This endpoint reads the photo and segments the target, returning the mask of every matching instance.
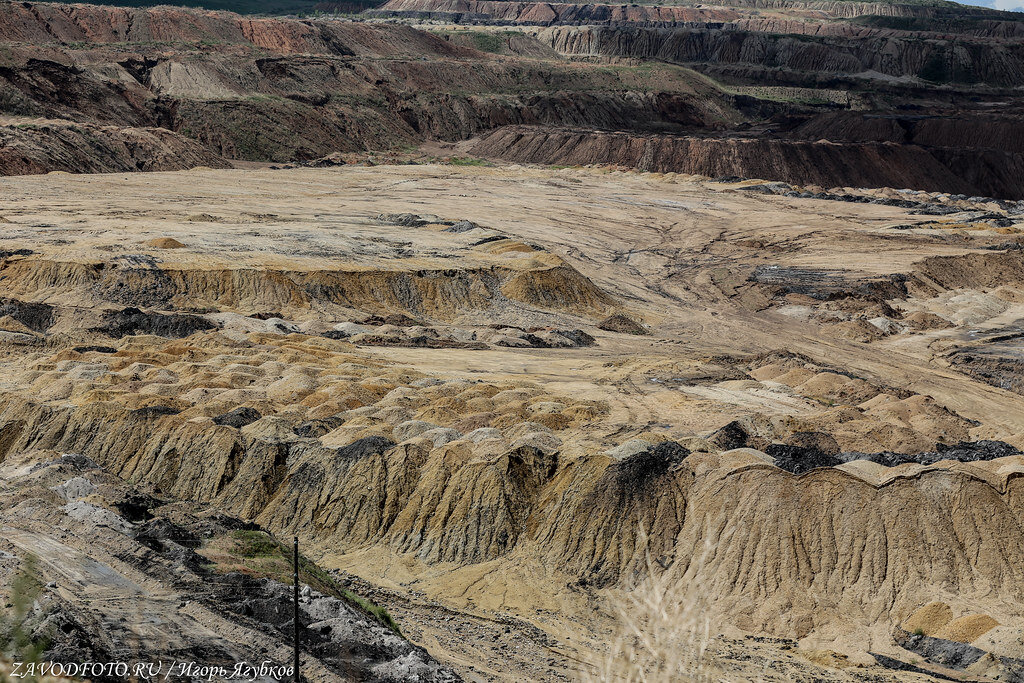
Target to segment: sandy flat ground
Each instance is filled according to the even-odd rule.
[[[655,329],[651,339],[610,335],[594,350],[569,352],[555,359],[544,353],[532,361],[528,352],[465,355],[466,368],[453,367],[449,354],[385,349],[381,355],[456,372],[520,375],[571,385],[581,379],[580,364],[600,369],[606,356],[647,363],[693,355],[760,352],[782,347],[931,396],[968,417],[982,417],[1007,437],[1024,431],[1024,400],[1010,393],[971,381],[932,362],[930,351],[919,336],[867,345],[832,338],[817,325],[799,323],[774,311],[752,312],[731,304],[708,275],[721,269],[741,277],[758,265],[835,270],[852,279],[906,272],[926,256],[963,253],[979,247],[978,241],[945,239],[887,229],[916,219],[902,208],[754,194],[729,185],[676,176],[579,169],[556,171],[515,167],[390,166],[363,168],[221,171],[73,176],[65,174],[1,179],[0,216],[6,217],[4,248],[30,247],[52,258],[84,261],[115,258],[127,254],[153,254],[164,267],[257,267],[296,269],[405,267],[467,257],[465,236],[373,223],[380,213],[411,213],[472,222],[557,253]],[[145,241],[166,236],[181,241],[185,249],[152,249]]]

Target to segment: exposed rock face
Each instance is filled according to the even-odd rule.
[[[220,514],[198,517],[187,504],[166,507],[167,501],[143,495],[81,456],[70,455],[35,464],[31,469],[5,468],[4,486],[19,485],[46,492],[30,502],[6,498],[0,505],[0,518],[4,525],[3,547],[17,552],[0,554],[0,573],[5,585],[13,569],[29,570],[50,585],[39,588],[23,624],[32,639],[47,635],[43,661],[73,665],[119,657],[153,657],[154,664],[163,659],[163,676],[190,679],[181,669],[168,672],[171,657],[186,658],[197,666],[238,670],[239,676],[214,673],[210,680],[282,679],[290,664],[292,633],[292,587],[264,575],[274,543],[249,523]],[[400,681],[417,680],[433,683],[455,683],[461,679],[366,608],[338,589],[328,596],[304,584],[301,593],[299,619],[303,629],[303,676],[308,680]],[[328,589],[338,588],[303,558],[301,579]],[[95,669],[88,679],[103,683],[125,680],[117,672]],[[214,569],[226,554],[245,574]],[[244,543],[253,537],[262,543],[255,557]],[[261,675],[259,665],[273,667]],[[142,514],[129,516],[132,506]],[[32,554],[34,566],[24,559]],[[157,630],[143,624],[160,624]]]
[[[140,306],[190,310],[210,308],[256,312],[271,309],[304,309],[323,304],[373,312],[401,310],[449,321],[461,314],[489,309],[497,300],[515,302],[533,308],[579,312],[596,317],[613,310],[616,301],[573,268],[551,254],[538,254],[535,261],[522,260],[512,267],[485,265],[477,268],[267,272],[241,268],[198,270],[112,265],[108,267],[41,260],[21,261],[0,267],[0,281],[12,292],[28,299],[52,287],[70,287],[104,301]],[[198,330],[216,328],[215,324],[197,316],[159,314],[132,307],[108,315],[97,329],[116,337],[142,333],[184,337]]]
[[[956,16],[956,12],[948,7],[890,3],[852,2],[795,2],[791,0],[736,0],[723,7],[702,7],[637,5],[544,3],[536,2],[507,2],[491,0],[391,0],[367,14],[379,16],[400,16],[427,19],[438,19],[463,23],[504,23],[524,25],[585,24],[629,24],[650,25],[707,22],[732,22],[746,15],[738,9],[784,10],[796,15],[845,19],[865,16],[899,18],[940,18],[944,16]],[[774,32],[802,33],[809,27],[814,31],[823,24],[804,21],[790,21],[795,30]],[[762,26],[779,26],[779,18],[750,21]],[[989,10],[978,10],[979,15],[996,21],[1000,13]]]
[[[224,168],[230,166],[223,158],[197,142],[168,130],[159,128],[130,128],[69,123],[62,121],[53,121],[42,124],[22,126],[0,126],[0,169],[7,175],[46,173],[55,170],[67,172],[114,172],[179,170],[202,166]]]
[[[474,148],[475,154],[517,162],[572,165],[601,164],[625,166],[647,171],[699,174],[714,177],[755,177],[781,179],[804,184],[873,187],[927,187],[941,191],[985,196],[1024,197],[1024,189],[1019,180],[1024,170],[1024,154],[1004,152],[937,151],[912,145],[871,144],[865,143],[849,144],[763,139],[721,139],[698,137],[640,135],[573,130],[555,130],[537,127],[508,127],[499,129],[482,139]],[[958,172],[965,168],[993,168],[995,172],[987,174]]]
[[[0,112],[33,120],[3,122],[0,172],[167,170],[197,166],[226,167],[223,158],[281,162],[306,161],[335,153],[404,146],[424,140],[460,140],[510,122],[661,129],[713,125],[732,112],[725,98],[703,86],[710,97],[695,98],[690,77],[652,93],[643,80],[595,69],[584,73],[554,62],[501,63],[473,49],[409,27],[348,22],[245,18],[229,14],[166,8],[152,10],[62,5],[5,5],[0,10],[0,29],[11,56],[0,69]],[[216,43],[216,49],[155,51],[153,44],[185,45]],[[136,51],[125,55],[116,45],[129,44]]]
[[[292,163],[488,136],[484,149],[495,158],[542,162],[560,157],[644,168],[661,168],[824,185],[899,186],[1019,198],[1021,166],[1012,88],[1024,82],[1020,23],[991,11],[865,3],[737,3],[729,7],[670,7],[504,2],[396,0],[381,10],[392,14],[525,26],[523,32],[427,32],[400,25],[335,20],[257,19],[224,13],[168,8],[134,9],[72,5],[5,4],[0,10],[0,30],[8,55],[0,69],[0,112],[11,117],[0,123],[0,173],[156,170],[228,166],[231,160]],[[584,145],[559,141],[561,153],[526,154],[521,140],[490,132],[510,124],[623,132],[646,141],[598,138]],[[744,148],[732,138],[758,138],[765,147]],[[893,112],[893,103],[912,101],[913,113]],[[716,79],[712,81],[670,64],[688,65]],[[825,149],[822,140],[856,145]]]
[[[439,19],[461,23],[490,23],[526,25],[628,23],[655,24],[706,21],[730,21],[741,17],[738,12],[725,8],[661,7],[655,6],[548,3],[526,2],[502,2],[490,0],[392,0],[368,14],[379,16],[401,16],[428,19]]]
[[[538,39],[564,55],[647,58],[683,64],[745,64],[783,70],[851,74],[872,72],[895,76],[917,76],[941,82],[982,82],[994,85],[1015,86],[1024,83],[1024,49],[1017,41],[1003,44],[981,41],[966,44],[895,37],[847,38],[831,36],[813,38],[803,35],[780,35],[731,29],[716,29],[609,27],[552,27],[536,32]]]
[[[440,53],[455,57],[464,51],[440,39],[405,27],[384,28],[344,22],[326,22],[249,18],[229,13],[187,9],[178,7],[139,8],[37,3],[4,3],[0,10],[0,32],[5,42],[37,44],[68,43],[87,43],[97,45],[109,43],[189,43],[211,40],[232,44],[251,45],[281,54],[316,53],[344,56],[358,53],[401,54],[408,56]]]
[[[8,402],[3,413],[27,420],[13,441],[15,450],[73,446],[123,476],[158,484],[165,492],[254,516],[282,535],[297,533],[309,542],[329,540],[340,549],[381,541],[431,562],[473,563],[499,558],[519,547],[535,546],[553,565],[587,582],[610,583],[644,570],[644,554],[635,552],[638,525],[622,521],[639,516],[651,540],[651,551],[671,559],[676,547],[714,547],[713,557],[690,568],[687,580],[700,581],[729,604],[759,598],[748,625],[784,633],[775,604],[790,600],[801,613],[824,615],[837,608],[839,589],[858,619],[877,619],[885,602],[907,607],[928,600],[928,588],[911,568],[943,566],[964,593],[997,579],[1024,560],[1024,541],[1000,531],[1020,524],[1013,502],[1019,494],[1018,478],[990,483],[963,472],[933,468],[877,486],[835,469],[817,469],[798,479],[770,465],[733,455],[735,464],[704,454],[690,465],[684,451],[661,445],[616,463],[608,459],[589,460],[552,477],[558,459],[536,448],[522,447],[484,458],[464,443],[433,451],[415,443],[396,447],[382,439],[365,439],[335,450],[239,438],[223,427],[205,431],[185,426],[173,416],[144,421],[115,412],[95,410],[58,413]],[[954,538],[935,533],[935,543],[923,547],[904,532],[901,514],[915,509],[914,520],[930,520],[927,533],[951,527],[971,536],[973,548],[988,560],[978,563]],[[799,561],[787,562],[801,547],[840,548],[848,541],[863,549],[863,560],[851,569],[847,554],[815,555],[815,570]],[[952,501],[965,497],[985,511],[985,524],[959,514]],[[782,549],[755,544],[762,525],[771,525]],[[867,511],[854,520],[837,512],[848,508]],[[937,499],[927,492],[940,483],[947,493]],[[814,597],[803,591],[813,584],[826,592]],[[127,461],[126,443],[139,455]],[[119,434],[116,445],[101,435]],[[743,567],[739,581],[732,574]]]
[[[974,148],[1019,153],[1024,151],[1024,142],[1013,133],[1023,124],[1015,117],[956,114],[952,112],[947,114],[906,116],[898,113],[887,113],[832,112],[817,115],[794,128],[790,134],[794,137],[807,140],[827,139],[838,142],[889,142],[919,145],[931,148]],[[942,154],[943,150],[935,149],[935,154]]]
[[[318,593],[305,586],[300,599],[300,621],[304,630],[306,648],[337,674],[356,681],[370,680],[391,683],[401,683],[412,680],[428,683],[458,683],[461,679],[451,671],[441,666],[423,649],[415,646],[398,634],[370,620],[351,605],[336,598]],[[269,579],[257,579],[241,574],[225,576],[224,583],[211,599],[230,613],[255,620],[278,632],[283,640],[292,634],[292,587]]]

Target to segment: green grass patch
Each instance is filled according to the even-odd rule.
[[[265,557],[272,557],[281,554],[282,550],[281,544],[263,532],[239,530],[232,533],[232,537],[235,541],[235,552],[242,557],[248,558]]]
[[[199,552],[210,561],[209,569],[219,573],[241,572],[252,576],[269,578],[284,584],[293,585],[293,569],[292,548],[282,543],[264,531],[236,530],[227,535],[208,541]],[[299,580],[318,592],[340,599],[371,617],[397,634],[402,635],[399,625],[386,609],[342,586],[333,576],[300,553],[299,560]]]
[[[444,163],[456,166],[469,166],[484,167],[493,166],[493,163],[484,159],[469,157],[452,157],[444,160]]]
[[[499,53],[504,51],[505,45],[505,41],[499,36],[489,32],[471,32],[470,37],[473,46],[479,51],[491,53]]]
[[[38,566],[38,559],[33,555],[29,555],[22,560],[22,566],[10,586],[12,604],[8,607],[0,606],[0,655],[16,661],[32,663],[38,662],[43,652],[49,648],[52,643],[52,635],[49,631],[40,636],[33,634],[32,614],[36,600],[43,594],[43,582]]]

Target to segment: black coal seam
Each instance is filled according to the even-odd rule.
[[[971,442],[961,442],[955,445],[936,444],[936,450],[910,454],[906,454],[884,451],[875,453],[845,452],[833,455],[825,453],[815,448],[778,444],[771,444],[764,451],[775,460],[775,464],[782,469],[795,474],[802,474],[817,468],[832,467],[859,460],[869,461],[889,467],[910,463],[926,465],[934,464],[942,460],[956,460],[962,462],[973,462],[986,461],[1008,456],[1020,454],[1019,450],[1009,444],[999,441],[982,440]]]

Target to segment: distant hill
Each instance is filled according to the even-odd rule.
[[[382,4],[381,0],[344,0],[325,3],[318,0],[92,0],[89,4],[132,7],[151,7],[161,5],[173,5],[235,12],[240,14],[259,15],[313,15],[319,13],[356,13]],[[55,0],[59,2],[69,2],[74,0]]]
[[[96,0],[91,4],[138,7],[151,7],[159,5],[174,5],[236,12],[241,14],[274,15],[313,15],[319,13],[356,13],[382,5],[386,0]],[[949,0],[870,0],[887,4],[939,6],[951,8],[964,5],[1014,11],[1024,11],[1024,0],[978,0],[972,3],[956,3]],[[578,4],[621,4],[675,6],[688,6],[696,3],[683,1],[679,2],[660,0],[634,0],[628,3],[617,3],[612,0],[597,2],[590,0],[558,0]],[[723,6],[750,4],[742,1],[738,2],[723,2]],[[862,2],[866,0],[837,0],[843,2]],[[78,0],[55,0],[59,2],[72,2]]]

